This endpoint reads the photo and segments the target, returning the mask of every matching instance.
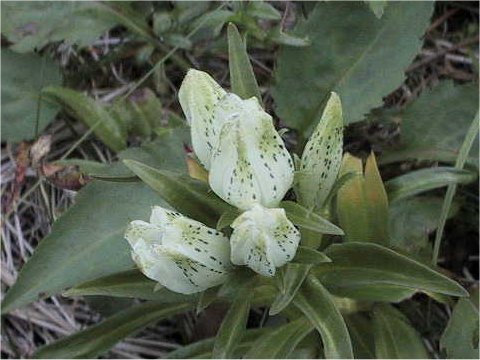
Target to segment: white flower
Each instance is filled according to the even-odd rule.
[[[277,267],[284,265],[288,261],[292,260],[296,252],[300,238],[300,233],[288,219],[284,209],[268,209],[258,205],[254,205],[251,209],[240,215],[231,225],[234,230],[231,237],[231,262],[237,265],[246,265],[259,274],[266,276],[273,276]]]
[[[132,258],[144,274],[172,291],[187,294],[198,292],[222,283],[225,279],[230,267],[229,259],[230,247],[228,239],[221,233],[208,227],[201,223],[183,216],[179,213],[156,206],[152,209],[150,222],[146,222],[137,220],[130,223],[124,236],[132,248]]]
[[[226,95],[226,91],[206,73],[198,70],[190,69],[183,81],[179,91],[179,100],[184,113],[191,128],[192,145],[195,153],[200,161],[207,170],[210,168],[210,162],[213,151],[217,144],[223,119],[219,118],[213,118],[213,113],[215,105]]]
[[[343,128],[342,109],[340,99],[336,93],[332,92],[317,126],[306,145],[300,163],[300,171],[298,174],[298,186],[297,191],[299,203],[310,209],[321,209],[335,181],[339,172],[342,158],[343,138]]]
[[[271,117],[263,110],[255,97],[244,101],[234,94],[228,94],[219,101],[214,110],[214,118],[222,119],[223,123],[217,147],[212,157],[209,178],[210,186],[215,193],[227,202],[243,210],[247,210],[255,204],[260,204],[266,207],[276,207],[292,185],[294,173],[293,162],[280,136],[274,128]]]

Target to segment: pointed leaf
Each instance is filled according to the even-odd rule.
[[[46,98],[64,107],[68,113],[77,119],[82,121],[88,126],[93,129],[93,132],[109,147],[115,151],[123,150],[126,146],[126,129],[107,111],[105,107],[89,97],[81,93],[71,89],[60,87],[55,87],[51,86],[44,89],[42,93]]]
[[[324,253],[309,247],[299,246],[295,257],[293,260],[294,263],[303,264],[307,264],[316,265],[327,262],[332,262]]]
[[[293,351],[297,346],[314,328],[312,324],[305,318],[302,318],[297,320],[270,330],[265,335],[261,336],[252,344],[251,349],[247,352],[243,358],[248,359],[281,359],[290,358]]]
[[[342,167],[340,172],[341,176],[348,173],[355,173],[358,175],[352,177],[338,190],[336,208],[339,221],[341,226],[345,231],[347,241],[356,241],[367,242],[386,243],[387,239],[388,221],[388,202],[382,180],[377,167],[374,154],[372,153],[367,160],[364,173],[361,159],[354,157],[347,153],[343,158]]]
[[[204,223],[209,226],[214,226],[222,213],[230,209],[231,207],[219,199],[213,194],[209,193],[208,185],[180,174],[165,170],[156,169],[134,160],[124,160],[124,164],[162,197],[166,201],[178,211],[186,215]]]
[[[311,269],[311,265],[307,265],[291,263],[284,268],[280,278],[279,292],[271,306],[269,311],[269,315],[275,315],[279,313],[290,304]]]
[[[424,169],[416,170],[392,179],[386,182],[386,188],[390,201],[393,202],[416,195],[420,193],[443,187],[454,184],[467,184],[477,179],[477,173],[467,170],[456,169],[452,167],[435,167]]]
[[[375,343],[376,358],[401,359],[413,359],[415,358],[424,359],[429,357],[424,345],[421,337],[411,325],[408,320],[401,312],[390,305],[386,304],[377,304],[373,311],[373,324]]]
[[[234,358],[235,349],[239,343],[240,343],[245,332],[250,308],[250,302],[252,295],[251,289],[244,291],[234,300],[227,313],[216,336],[213,352],[213,358]]]
[[[293,223],[301,228],[304,228],[321,234],[344,235],[343,231],[338,227],[315,213],[296,203],[291,201],[284,201],[279,205],[286,210],[287,216]]]
[[[134,306],[115,315],[98,324],[76,333],[47,346],[42,347],[35,355],[38,358],[95,358],[108,350],[128,335],[132,334],[154,322],[186,311],[192,308],[192,305],[187,303],[181,303],[173,305],[166,305],[162,302],[148,302]]]
[[[335,295],[354,298],[357,290],[362,294],[368,294],[367,290],[372,287],[381,294],[381,288],[385,286],[388,288],[401,289],[408,291],[436,292],[454,296],[464,296],[468,294],[459,284],[429,267],[413,259],[377,244],[350,242],[352,243],[336,244],[332,245],[326,249],[325,253],[333,262],[318,265],[315,271],[324,285]],[[359,298],[368,298],[363,296]]]
[[[318,280],[310,275],[301,290],[294,299],[294,303],[305,315],[315,327],[321,336],[323,344],[325,358],[353,358],[353,352],[349,334],[344,321],[331,296]]]
[[[242,39],[236,27],[232,22],[228,26],[228,37],[229,59],[230,79],[232,91],[243,99],[247,99],[255,96],[261,105],[262,101],[260,91],[250,62],[246,48],[246,45]]]

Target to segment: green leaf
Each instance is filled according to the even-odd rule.
[[[366,0],[363,2],[367,3],[370,9],[375,15],[379,20],[383,15],[385,9],[388,4],[388,0]]]
[[[217,230],[221,230],[231,225],[233,222],[241,213],[238,209],[232,209],[232,210],[224,212],[219,219],[217,223],[216,228]]]
[[[306,265],[300,264],[290,263],[285,266],[282,272],[279,280],[279,292],[271,306],[269,312],[270,316],[278,314],[289,305],[297,293],[308,274],[311,268],[311,265]]]
[[[478,308],[472,303],[471,299],[460,299],[455,306],[446,328],[440,340],[440,346],[446,350],[449,359],[459,358],[464,359],[475,359],[479,358],[479,321],[478,323],[479,313]],[[476,295],[478,299],[478,293]]]
[[[406,317],[399,311],[390,305],[386,304],[379,304],[374,307],[373,314],[373,326],[375,342],[375,350],[377,358],[399,359],[405,359],[428,358],[429,356],[425,348],[421,337],[411,325]]]
[[[395,112],[391,115],[401,122],[401,143],[399,147],[390,150],[381,155],[381,163],[388,163],[413,159],[449,162],[454,163],[469,127],[472,119],[477,111],[479,106],[478,99],[479,95],[478,84],[454,85],[453,81],[443,81],[434,88],[425,90],[414,102],[402,111]],[[478,158],[478,139],[470,156]],[[474,162],[478,168],[478,160]]]
[[[107,319],[101,323],[83,330],[49,345],[43,347],[34,355],[38,358],[95,358],[108,350],[125,337],[138,331],[152,323],[186,311],[192,308],[192,305],[187,303],[181,303],[173,305],[166,305],[162,302],[148,302],[134,306]]]
[[[281,20],[281,13],[269,3],[262,1],[252,1],[247,4],[246,9],[247,13],[251,16],[267,20]]]
[[[246,45],[242,39],[236,27],[232,22],[228,26],[228,37],[229,59],[230,79],[232,92],[244,99],[250,98],[254,96],[259,100],[260,104],[262,103],[261,95],[248,55],[246,48]]]
[[[319,281],[310,275],[301,290],[294,299],[294,303],[305,315],[315,327],[321,336],[323,344],[325,358],[353,358],[352,346],[347,328],[344,321],[331,296]]]
[[[68,113],[77,119],[82,121],[88,126],[93,129],[93,132],[109,147],[115,151],[120,151],[126,148],[126,128],[108,113],[107,108],[96,101],[85,95],[77,91],[62,87],[46,87],[41,94],[51,101],[65,108]]]
[[[300,47],[309,46],[311,42],[308,36],[302,37],[297,36],[287,33],[283,32],[281,26],[277,26],[268,32],[268,40],[272,41],[275,43],[288,46]]]
[[[142,183],[111,183],[94,181],[79,191],[75,203],[53,226],[52,232],[40,242],[33,255],[23,267],[16,282],[6,294],[2,304],[2,311],[7,312],[40,298],[56,293],[79,283],[134,268],[128,244],[123,238],[123,234],[129,221],[137,219],[147,220],[152,206],[157,205],[165,206],[163,200],[153,191]],[[188,136],[188,132],[183,129],[176,129],[166,133],[156,141],[139,148],[131,148],[119,154],[121,158],[137,159],[152,165],[171,170],[178,169],[182,164],[185,172],[183,142]],[[111,168],[122,167],[121,163]]]
[[[393,2],[385,9],[385,15],[379,20],[362,2],[323,2],[317,4],[306,20],[299,23],[292,33],[297,36],[308,36],[312,41],[311,46],[299,48],[283,47],[279,55],[276,72],[276,85],[272,91],[277,107],[277,113],[289,126],[299,130],[306,136],[310,133],[328,95],[332,91],[337,92],[342,100],[345,124],[362,120],[364,115],[374,108],[382,105],[383,97],[401,85],[404,78],[404,71],[419,51],[423,43],[421,38],[430,22],[433,6],[432,2],[417,2],[413,3]]]
[[[467,184],[477,179],[477,174],[471,171],[453,168],[454,167],[435,167],[433,168],[429,168],[417,170],[401,175],[386,182],[385,185],[389,199],[392,203],[396,201],[416,195],[420,193],[454,184]]]
[[[251,289],[247,288],[234,299],[217,333],[213,350],[213,358],[218,358],[222,359],[229,358],[234,358],[235,347],[240,343],[245,332],[250,308],[250,301],[252,297],[252,293]]]
[[[345,319],[349,333],[351,337],[352,345],[354,354],[357,359],[375,359],[375,350],[374,345],[373,330],[371,322],[364,314],[357,312],[346,316]]]
[[[173,292],[163,287],[158,290],[155,290],[158,283],[148,278],[137,270],[129,270],[98,278],[84,282],[62,293],[63,296],[109,296],[114,297],[137,298],[145,300],[160,300],[166,303],[176,303],[181,302],[196,301],[197,296],[189,296]]]
[[[314,328],[312,324],[305,318],[302,318],[276,328],[270,328],[268,332],[262,336],[259,337],[252,345],[250,349],[243,358],[248,359],[282,359],[289,358],[295,348]]]
[[[167,202],[178,211],[187,216],[206,224],[208,226],[215,226],[219,218],[223,212],[230,210],[231,206],[224,202],[211,192],[208,186],[204,183],[184,175],[169,171],[156,169],[135,160],[124,160],[124,164],[154,190]]]
[[[171,359],[206,358],[212,358],[212,352],[215,341],[215,338],[208,338],[182,347],[167,354],[167,358]],[[254,329],[249,329],[245,331],[243,338],[242,343],[237,346],[237,354],[244,354],[242,350],[249,349],[254,341],[258,339],[257,338],[270,330],[267,328],[258,328]],[[237,356],[237,358],[241,358],[241,355]]]
[[[397,201],[390,206],[389,213],[389,246],[399,248],[411,253],[417,253],[428,246],[428,235],[436,229],[441,212],[443,200],[438,197],[428,196],[426,197],[413,197]],[[449,217],[455,216],[458,209],[458,202],[455,206],[451,207]]]
[[[102,14],[101,7],[97,2],[62,2],[40,1],[25,1],[23,2],[6,2],[2,5],[1,22],[1,32],[11,42],[15,44],[10,49],[20,53],[30,52],[36,49],[39,50],[49,43],[63,40],[69,44],[77,44],[82,47],[91,44],[107,30],[118,24],[115,18],[109,17]]]
[[[388,290],[394,290],[394,298],[400,295],[412,295],[415,291],[428,292],[435,292],[455,296],[467,296],[468,294],[459,284],[429,267],[404,255],[374,243],[361,243],[351,242],[342,244],[334,244],[327,248],[325,253],[333,262],[318,265],[315,269],[315,273],[330,292],[338,296],[369,300],[374,300],[380,295],[382,301],[388,294]],[[382,289],[386,290],[386,294],[382,294]]]
[[[332,262],[324,253],[309,247],[299,246],[296,254],[292,262],[300,264],[306,264],[317,265],[326,262]]]
[[[337,195],[336,209],[340,225],[345,232],[347,241],[387,243],[388,219],[388,200],[373,152],[368,158],[365,167],[364,173],[361,159],[354,157],[347,153],[344,156],[340,173],[341,178],[349,173],[356,173],[358,176],[353,176],[338,190]]]
[[[37,109],[41,88],[46,85],[60,85],[61,79],[59,68],[56,64],[46,57],[42,58],[34,54],[27,54],[23,55],[17,54],[4,47],[1,58],[1,75],[2,79],[1,96],[1,141],[14,142],[35,137],[37,118]],[[40,108],[38,122],[38,132],[42,131],[55,116],[59,108],[42,98]],[[5,3],[2,8],[10,6]]]
[[[301,228],[307,229],[317,233],[321,234],[344,235],[343,231],[335,225],[331,223],[317,214],[294,202],[290,201],[283,201],[279,206],[285,209],[287,216],[293,223]]]

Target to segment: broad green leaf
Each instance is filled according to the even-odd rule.
[[[342,161],[343,143],[343,128],[342,109],[340,99],[336,93],[332,92],[323,112],[316,128],[304,148],[301,159],[299,172],[297,172],[298,185],[297,189],[298,199],[299,203],[309,209],[315,209],[320,210],[327,205],[325,201],[328,197],[338,175]]]
[[[399,359],[415,359],[417,358],[424,359],[429,357],[424,345],[421,337],[409,322],[407,318],[398,310],[392,306],[387,304],[379,304],[374,307],[373,314],[373,327],[376,358]]]
[[[217,333],[213,350],[213,358],[218,358],[222,359],[229,358],[234,358],[235,349],[239,343],[240,343],[245,332],[250,308],[250,302],[252,297],[252,293],[251,289],[247,287],[234,299]]]
[[[208,338],[182,347],[169,353],[166,358],[172,359],[203,358],[212,358],[212,352],[215,341],[215,338]],[[237,346],[237,353],[242,354],[244,350],[249,349],[255,340],[257,340],[259,336],[263,335],[265,333],[269,332],[270,328],[257,328],[255,329],[250,329],[246,330],[242,340],[242,343]],[[241,358],[240,354],[237,358]]]
[[[301,228],[307,229],[317,233],[322,234],[343,235],[343,230],[331,223],[317,214],[309,210],[297,203],[290,201],[283,201],[279,206],[285,209],[287,216],[293,223]]]
[[[388,0],[364,0],[365,3],[367,3],[371,11],[374,13],[376,17],[380,19],[383,15],[385,9],[388,4]]]
[[[392,204],[389,209],[389,246],[399,248],[411,253],[417,253],[428,245],[428,235],[436,229],[441,212],[443,200],[441,198],[432,196],[426,196],[422,197],[412,197],[398,201]],[[458,203],[450,208],[449,218],[457,213],[458,207]]]
[[[310,13],[307,20],[300,21],[292,33],[297,36],[308,36],[312,41],[311,46],[299,48],[283,47],[278,58],[276,73],[276,85],[273,92],[278,114],[289,126],[299,130],[306,136],[313,130],[314,122],[317,118],[330,92],[335,90],[342,98],[344,120],[346,124],[362,120],[364,115],[374,108],[382,105],[384,96],[400,86],[404,78],[404,71],[419,51],[423,43],[422,36],[429,23],[433,8],[433,2],[393,2],[386,7],[384,15],[379,20],[362,2],[321,2]]]
[[[128,270],[130,271],[121,272],[84,282],[62,293],[63,296],[109,296],[114,297],[137,298],[145,300],[160,300],[166,303],[184,302],[197,300],[197,296],[193,295],[188,296],[170,291],[163,287],[156,290],[157,283],[147,277],[137,270]]]
[[[180,303],[172,305],[167,305],[162,302],[153,301],[140,304],[123,311],[109,318],[97,325],[93,326],[62,339],[52,344],[43,347],[34,355],[38,358],[95,358],[107,351],[126,336],[130,335],[155,322],[192,309],[192,305],[187,303]]]
[[[1,29],[2,34],[11,42],[13,42],[12,50],[23,53],[39,50],[49,43],[63,40],[69,44],[77,44],[82,47],[91,44],[107,30],[118,24],[115,18],[103,15],[101,7],[97,2],[77,2],[25,1],[23,2],[6,2],[2,4]]]
[[[124,160],[124,164],[143,181],[158,193],[161,197],[178,211],[187,216],[213,227],[216,225],[218,219],[222,213],[230,209],[230,205],[225,203],[209,190],[209,187],[204,183],[184,175],[166,170],[156,169],[135,160]]]
[[[392,179],[386,182],[385,185],[389,198],[392,203],[399,200],[406,198],[428,191],[454,184],[467,184],[477,179],[477,173],[467,170],[456,169],[452,167],[434,167],[424,169],[416,170]]]
[[[477,84],[454,85],[453,81],[444,81],[431,89],[427,89],[411,104],[403,110],[392,114],[396,121],[401,120],[401,144],[396,148],[385,152],[381,158],[381,163],[388,163],[413,159],[449,162],[455,162],[457,155],[472,120],[479,106],[478,98],[479,94]],[[478,139],[469,155],[478,159]]]
[[[402,291],[405,295],[412,294],[416,291],[425,292],[436,292],[449,295],[462,297],[469,295],[459,284],[429,267],[404,255],[374,243],[363,243],[352,242],[341,244],[334,244],[327,248],[325,253],[333,262],[318,265],[315,269],[315,273],[330,292],[338,296],[349,297],[374,301],[376,296],[380,296],[380,300],[384,299],[381,288],[398,291]]]
[[[364,314],[358,312],[356,313],[350,314],[345,317],[346,324],[351,338],[353,350],[355,357],[359,359],[375,359],[375,352],[373,334],[373,330],[371,322]]]
[[[309,247],[299,246],[296,254],[292,262],[300,264],[306,264],[317,265],[326,262],[332,262],[324,253]]]
[[[111,116],[106,107],[82,93],[71,89],[60,87],[46,87],[41,94],[51,101],[60,105],[71,115],[77,119],[82,121],[88,126],[93,129],[93,132],[109,147],[115,151],[123,150],[126,146],[126,129],[124,125],[116,120],[116,118]]]
[[[262,102],[261,95],[248,55],[246,48],[246,45],[242,39],[236,27],[232,22],[228,26],[228,37],[229,59],[230,79],[232,92],[244,99],[250,98],[254,96],[258,98],[260,105]]]
[[[46,57],[42,58],[35,54],[17,54],[4,47],[1,58],[1,75],[2,79],[1,96],[1,141],[14,142],[35,137],[35,133],[37,121],[37,109],[41,87],[49,85],[59,85],[61,81],[60,69],[55,63]],[[38,127],[40,133],[56,115],[58,107],[42,98],[39,112]],[[9,6],[4,3],[1,8]]]
[[[455,306],[446,328],[440,340],[440,346],[446,350],[449,359],[459,358],[466,359],[478,359],[480,355],[479,352],[479,321],[478,323],[479,313],[478,308],[474,305],[471,299],[460,299]],[[478,297],[478,291],[476,295]]]
[[[378,170],[374,154],[372,153],[367,160],[364,173],[361,159],[354,157],[347,153],[344,156],[340,173],[342,177],[349,173],[355,173],[358,175],[350,177],[338,191],[337,196],[336,208],[340,225],[345,232],[347,241],[387,243],[388,219],[388,201],[384,186]]]
[[[278,294],[271,306],[269,311],[269,315],[275,315],[279,313],[290,304],[300,288],[303,282],[306,278],[311,268],[311,265],[289,263],[284,268],[279,278],[278,284],[279,290]]]
[[[153,205],[164,205],[164,201],[153,191],[142,183],[112,183],[93,181],[76,194],[76,202],[53,226],[52,232],[42,240],[32,256],[24,266],[15,284],[9,289],[3,301],[2,311],[7,312],[40,298],[56,293],[79,283],[133,268],[129,247],[123,235],[129,221],[136,219],[147,220]],[[166,133],[156,141],[139,148],[131,148],[119,154],[121,158],[136,159],[164,169],[186,171],[183,161],[183,143],[189,134],[183,129],[176,129]],[[111,168],[124,167],[120,163]],[[128,173],[128,168],[121,171]]]
[[[281,359],[290,358],[291,353],[297,346],[315,327],[306,318],[302,318],[284,325],[282,325],[276,328],[270,328],[268,332],[262,336],[261,336],[252,344],[251,349],[247,352],[243,358],[250,359]]]
[[[307,279],[299,293],[294,297],[294,303],[305,315],[315,327],[321,336],[323,344],[325,358],[353,358],[352,347],[349,334],[345,323],[330,294],[317,279],[310,275]]]

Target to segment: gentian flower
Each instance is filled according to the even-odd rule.
[[[229,259],[230,247],[228,239],[222,233],[210,228],[199,222],[188,218],[174,211],[155,206],[152,210],[150,222],[146,222],[138,220],[131,222],[128,227],[125,236],[132,249],[132,258],[142,272],[148,277],[158,282],[170,290],[185,294],[195,293],[220,284],[224,281],[231,267]]]

